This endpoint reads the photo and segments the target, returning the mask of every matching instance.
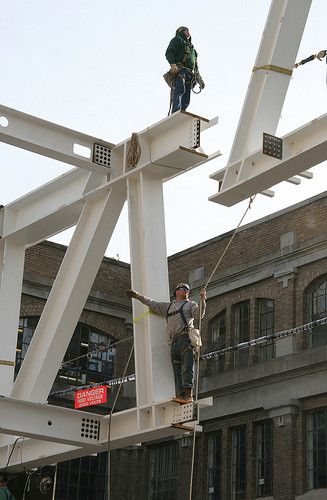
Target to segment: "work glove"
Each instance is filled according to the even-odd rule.
[[[126,290],[126,292],[125,292],[127,297],[129,298],[133,298],[137,299],[139,295],[136,291],[132,290]]]
[[[171,64],[171,66],[170,73],[174,76],[175,76],[179,73],[179,69],[177,65],[175,64]]]
[[[320,50],[316,56],[318,60],[319,58],[320,62],[326,55],[326,50],[322,50],[321,51]]]

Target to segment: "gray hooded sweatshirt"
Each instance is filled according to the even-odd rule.
[[[138,296],[138,300],[150,308],[149,309],[160,316],[165,317],[167,322],[167,327],[168,343],[171,344],[175,337],[183,331],[187,327],[192,329],[194,320],[199,318],[199,307],[197,303],[188,299],[180,301],[173,300],[172,302],[159,302],[139,294]],[[183,321],[182,315],[178,312],[182,307],[187,325]],[[204,302],[202,309],[202,317],[204,316],[206,307]],[[170,315],[167,317],[167,312]]]

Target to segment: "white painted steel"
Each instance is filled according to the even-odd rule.
[[[1,234],[2,239],[13,239],[17,243],[28,246],[50,237],[76,224],[84,206],[86,195],[107,182],[107,177],[97,173],[93,173],[80,169],[75,169],[7,205],[2,209],[3,215],[3,224]]]
[[[1,347],[0,360],[0,395],[8,396],[12,390],[14,377],[14,367],[16,356],[17,332],[19,317],[24,266],[25,248],[13,242],[8,241],[4,242],[0,242],[0,343]]]
[[[236,195],[240,190],[237,183],[244,178],[243,165],[253,153],[261,147],[263,132],[275,135],[281,112],[290,81],[289,75],[266,69],[257,69],[252,74],[227,166],[222,170],[209,177],[216,179],[218,177],[221,182],[220,191],[216,196],[210,197],[210,200],[230,206],[245,198]],[[273,0],[270,9],[255,63],[255,68],[271,65],[291,70],[294,66],[303,32],[311,5],[311,0]],[[260,182],[260,186],[252,194],[257,193],[273,185],[268,171],[264,183]],[[289,176],[285,171],[284,181]],[[230,195],[230,202],[226,201]],[[236,190],[232,192],[234,185]]]
[[[8,470],[22,470],[24,465],[30,467],[40,466],[107,450],[108,446],[107,442],[109,419],[109,415],[103,416],[52,406],[20,401],[9,398],[4,398],[0,404],[0,410],[4,417],[0,424],[3,432],[15,434],[19,431],[21,436],[35,436],[31,438],[19,440],[13,453]],[[142,442],[146,442],[180,435],[182,430],[172,427],[172,423],[182,422],[188,425],[195,425],[199,422],[193,418],[197,413],[197,405],[200,409],[213,405],[213,398],[211,397],[189,405],[179,405],[171,401],[162,401],[152,405],[144,405],[113,414],[111,422],[111,450]],[[99,441],[81,437],[82,418],[97,419],[100,423]],[[4,446],[0,447],[0,468],[5,466],[11,447]],[[10,414],[15,416],[10,422]],[[52,425],[47,424],[51,421]]]
[[[18,375],[11,395],[15,398],[45,403],[67,348],[73,332],[80,316],[113,231],[126,199],[125,187],[121,186],[107,193],[100,199],[87,201],[53,286],[49,297]]]
[[[80,411],[50,405],[16,400],[16,399],[4,397],[0,399],[0,432],[6,434],[18,435],[37,439],[82,447],[88,447],[93,448],[98,446],[98,434],[95,428],[100,429],[102,417],[90,412]],[[84,432],[86,419],[88,422],[88,434]],[[92,435],[90,432],[92,424]]]
[[[62,414],[60,409],[32,403],[46,401],[55,377],[83,308],[108,243],[128,193],[130,221],[132,282],[134,287],[158,300],[169,300],[163,195],[162,182],[218,156],[219,152],[207,155],[199,147],[199,132],[217,124],[217,119],[208,120],[186,112],[177,113],[140,132],[141,157],[137,168],[128,167],[126,160],[130,138],[117,146],[1,106],[0,113],[8,119],[8,127],[0,127],[0,140],[18,147],[81,167],[89,172],[74,169],[0,210],[0,257],[7,267],[0,267],[4,290],[1,303],[3,308],[6,304],[4,297],[10,289],[8,282],[8,263],[15,267],[17,276],[11,294],[13,301],[11,327],[15,326],[10,353],[15,348],[25,247],[78,223],[11,393],[16,400],[4,398],[0,411],[4,417],[0,429],[3,437],[0,444],[0,466],[6,462],[10,449],[7,445],[8,434],[30,436],[17,444],[11,460],[12,468],[22,468],[22,463],[35,466],[88,454],[90,448],[76,433],[72,427],[78,416],[66,425],[64,420],[69,418],[69,410]],[[141,315],[134,323],[137,384],[137,408],[113,415],[111,435],[114,448],[171,436],[181,432],[171,427],[171,397],[174,393],[173,375],[166,335],[165,319],[143,313],[146,309],[139,303],[134,303],[134,318]],[[77,144],[92,151],[94,141],[111,147],[110,178],[107,168],[93,166],[91,158],[83,158],[72,151]],[[100,417],[102,424],[97,450],[101,451],[107,448],[107,420]],[[12,366],[4,385],[8,395],[12,387]],[[5,260],[7,248],[16,248],[18,252],[11,252],[11,260]],[[50,414],[56,419],[53,427],[48,424]],[[9,416],[13,411],[19,416],[11,422]],[[66,429],[61,435],[59,430],[63,425]]]
[[[114,146],[113,144],[102,140],[53,123],[21,112],[4,106],[0,104],[0,116],[4,116],[8,121],[8,127],[0,126],[0,141],[11,145],[17,147],[61,161],[87,170],[105,174],[110,173],[110,168],[93,163],[92,158],[93,147],[94,143],[100,144],[110,149]],[[88,158],[74,153],[74,146],[76,144],[89,151],[90,156]]]
[[[130,233],[131,271],[132,287],[145,295],[160,301],[170,301],[169,289],[165,231],[162,178],[140,172],[137,177],[128,179],[129,229]],[[171,363],[165,330],[165,319],[150,315],[146,315],[139,320],[135,320],[134,327],[137,405],[142,405],[174,396],[174,387]],[[147,309],[138,301],[133,300],[133,317],[138,319]]]
[[[257,151],[248,157],[243,163],[242,170],[237,182],[231,187],[209,198],[211,201],[215,201],[226,206],[230,206],[252,195],[265,189],[267,185],[272,186],[295,175],[303,175],[306,169],[319,164],[327,159],[327,114],[324,114],[311,122],[288,134],[283,137],[283,160],[279,160],[262,154],[261,151]]]

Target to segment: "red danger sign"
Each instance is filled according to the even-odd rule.
[[[107,402],[107,392],[108,386],[98,386],[93,388],[81,390],[75,392],[75,406],[74,404],[75,409],[96,405]]]

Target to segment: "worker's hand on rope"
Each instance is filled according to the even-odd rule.
[[[204,302],[206,299],[206,290],[205,288],[201,288],[200,293],[200,297],[202,302]]]
[[[171,64],[170,73],[174,76],[175,76],[179,73],[179,69],[177,65],[175,64]]]
[[[129,298],[133,298],[137,299],[139,295],[136,291],[131,289],[132,290],[126,290],[126,292],[125,292],[127,297]]]

